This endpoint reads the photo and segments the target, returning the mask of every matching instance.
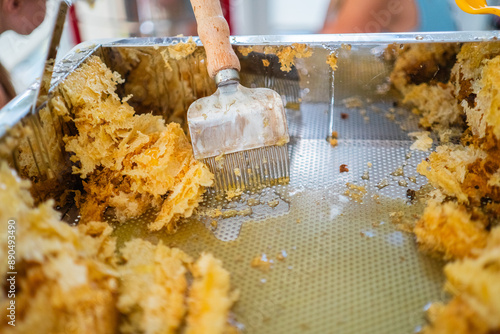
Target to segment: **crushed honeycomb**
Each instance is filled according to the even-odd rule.
[[[119,271],[121,277],[120,292],[117,304],[118,310],[127,317],[120,325],[120,332],[125,333],[175,333],[180,326],[187,311],[185,303],[185,297],[188,287],[186,276],[187,270],[186,265],[193,263],[193,259],[177,248],[169,248],[160,243],[156,246],[141,239],[134,239],[126,243],[121,250],[121,254],[124,264],[120,266]]]
[[[439,83],[435,85],[430,85],[426,83],[418,85],[412,85],[404,96],[403,103],[409,104],[415,106],[417,111],[421,116],[419,122],[422,127],[427,128],[438,126],[446,130],[451,125],[457,125],[462,124],[462,120],[460,111],[453,94],[453,86],[450,84]],[[421,96],[427,96],[428,98],[422,99]]]
[[[0,333],[113,333],[117,320],[117,312],[115,306],[118,282],[116,271],[106,263],[114,253],[114,240],[110,239],[110,230],[100,224],[94,224],[86,230],[81,231],[60,221],[60,214],[52,208],[54,202],[50,200],[35,207],[29,188],[30,182],[21,180],[3,161],[0,165],[0,187],[4,190],[0,191],[0,226],[2,231],[7,231],[8,220],[16,219],[16,261],[15,265],[17,290],[15,295],[16,315],[15,327],[8,325],[5,319],[0,324]],[[7,236],[2,234],[0,245],[0,258],[7,259]],[[6,289],[0,291],[0,305],[5,311],[10,301]],[[7,264],[3,263],[0,269],[0,275],[4,282],[7,277]],[[85,232],[91,232],[92,237],[88,236]]]
[[[230,275],[222,266],[221,262],[209,254],[202,254],[196,262],[179,249],[166,247],[161,242],[155,245],[141,239],[133,239],[125,244],[118,256],[112,227],[106,223],[94,221],[76,226],[70,226],[60,220],[60,214],[52,208],[55,203],[51,200],[36,206],[29,190],[30,182],[21,180],[3,161],[0,165],[0,187],[6,191],[0,192],[0,214],[2,231],[8,231],[8,220],[16,220],[16,313],[15,328],[5,321],[0,324],[0,332],[5,333],[179,333],[184,323],[187,327],[185,331],[192,333],[234,333],[238,330],[229,324],[230,310],[238,295],[235,291],[231,290]],[[0,293],[0,305],[6,309],[12,300],[4,289]],[[0,258],[7,259],[7,234],[0,241]],[[0,275],[4,281],[8,276],[6,263],[0,267]],[[190,274],[194,277],[192,283],[188,279]]]
[[[430,324],[424,328],[423,333],[428,334],[466,334],[470,333],[479,334],[486,334],[493,333],[500,328],[500,284],[500,229],[497,227],[492,231],[487,245],[477,258],[465,258],[445,265],[445,272],[447,279],[445,289],[455,297],[447,304],[434,303],[428,313]]]
[[[214,257],[210,254],[202,254],[199,259],[195,262],[191,268],[193,279],[187,299],[188,311],[185,334],[196,334],[200,333],[209,334],[216,334],[234,331],[234,328],[228,323],[229,313],[231,307],[238,297],[238,291],[230,291],[230,274],[222,266],[222,262]]]
[[[422,249],[433,252],[437,252],[443,255],[445,259],[463,258],[472,256],[477,249],[484,248],[487,242],[488,234],[486,230],[487,222],[483,217],[472,218],[472,214],[468,212],[464,207],[454,202],[447,202],[443,204],[431,201],[427,206],[422,217],[417,223],[414,230],[418,242]]]
[[[70,107],[66,110],[66,114],[74,123],[78,133],[64,138],[67,152],[72,152],[73,172],[82,178],[84,193],[79,204],[83,221],[102,220],[105,209],[109,207],[113,208],[118,220],[123,221],[142,214],[151,207],[159,209],[159,214],[149,227],[152,230],[166,229],[171,232],[175,231],[178,220],[182,217],[189,217],[200,201],[205,187],[211,185],[213,176],[205,165],[194,159],[191,146],[185,134],[179,125],[175,123],[166,124],[161,117],[150,114],[137,115],[128,103],[120,100],[116,92],[116,84],[122,82],[119,75],[110,71],[98,57],[92,57],[61,84],[62,94]]]
[[[500,266],[498,262],[500,258],[500,231],[498,225],[500,217],[500,115],[498,111],[500,79],[500,42],[486,42],[457,45],[407,46],[401,51],[391,78],[395,87],[403,94],[405,103],[415,106],[421,116],[420,124],[438,134],[442,144],[417,166],[417,171],[426,177],[435,189],[414,229],[419,244],[422,250],[436,254],[453,261],[445,266],[447,281],[445,288],[454,297],[448,304],[434,303],[428,313],[430,324],[423,329],[423,333],[491,333],[500,330],[500,306],[498,297],[500,293]],[[451,143],[451,135],[462,133],[460,143]],[[442,78],[431,77],[429,70],[434,68],[436,77],[442,67]]]
[[[121,96],[132,96],[128,102],[138,114],[151,113],[162,116],[168,123],[177,121],[187,132],[186,109],[196,99],[213,94],[216,89],[214,81],[209,77],[206,66],[204,48],[197,48],[193,40],[189,39],[185,43],[181,42],[174,45],[162,46],[155,49],[148,47],[117,48],[113,50],[112,56],[117,59],[114,70],[118,72],[125,81],[120,87]]]

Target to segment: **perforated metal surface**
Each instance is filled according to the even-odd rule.
[[[392,221],[395,212],[412,222],[422,209],[418,202],[410,205],[406,196],[408,189],[418,190],[427,181],[416,173],[416,166],[428,153],[410,150],[411,142],[403,128],[413,130],[417,128],[416,119],[407,117],[411,114],[393,109],[393,100],[387,97],[377,98],[358,95],[364,106],[358,108],[345,108],[344,99],[350,96],[335,92],[335,105],[324,103],[302,104],[300,110],[287,110],[291,139],[289,147],[291,172],[289,185],[272,187],[260,192],[247,191],[230,201],[207,192],[202,207],[212,210],[187,221],[175,235],[147,232],[143,226],[154,216],[148,216],[117,227],[116,233],[122,243],[133,235],[179,247],[195,256],[201,252],[212,252],[232,274],[232,285],[240,291],[240,298],[234,310],[238,321],[251,333],[414,333],[424,322],[424,309],[429,302],[442,299],[442,263],[419,253],[413,235],[398,230]],[[346,195],[347,183],[365,186],[367,191],[361,203]],[[273,263],[268,271],[250,266],[253,259],[264,256]],[[339,133],[338,147],[332,147],[326,139],[332,129]],[[213,217],[214,209],[231,213],[229,218]],[[346,164],[350,172],[340,173],[340,164]],[[388,186],[381,188],[376,186],[386,179]],[[402,166],[404,174],[392,173]],[[341,117],[341,112],[349,115],[347,119]]]

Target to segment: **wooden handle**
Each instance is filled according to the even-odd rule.
[[[198,27],[198,34],[205,48],[207,56],[207,67],[209,75],[213,78],[219,71],[226,69],[233,69],[240,70],[240,63],[231,46],[229,38],[230,35],[228,23],[223,16],[219,0],[191,0],[191,4],[193,8]]]

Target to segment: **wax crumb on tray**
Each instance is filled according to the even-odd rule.
[[[404,176],[404,173],[403,166],[400,166],[394,170],[391,174],[391,175],[396,176]]]
[[[340,173],[349,172],[349,168],[348,170],[347,164],[341,164],[339,168]]]
[[[407,181],[403,179],[402,179],[398,181],[398,185],[403,187],[407,187],[408,185]]]
[[[172,122],[167,124],[162,117],[149,114],[138,114],[131,105],[121,100],[118,94],[118,84],[125,82],[117,72],[112,72],[99,57],[92,56],[61,83],[54,99],[64,99],[65,103],[60,105],[59,114],[75,123],[75,130],[64,138],[66,151],[71,153],[73,173],[82,177],[83,191],[78,204],[83,222],[97,221],[102,220],[104,211],[109,207],[113,207],[117,218],[120,222],[141,215],[152,207],[159,209],[159,215],[147,226],[152,230],[165,229],[169,232],[175,232],[181,218],[190,217],[201,201],[206,188],[213,184],[213,175],[205,165],[194,158],[191,144],[179,124]],[[169,51],[171,57],[178,57],[190,47],[179,47]]]
[[[279,200],[277,199],[273,199],[275,200],[272,200],[267,203],[269,207],[273,208],[277,206],[279,204]]]
[[[352,49],[352,45],[351,44],[343,43],[341,45],[342,50],[343,49],[349,51]]]
[[[280,70],[286,72],[290,72],[292,68],[295,64],[295,58],[307,58],[312,56],[313,50],[305,44],[294,43],[290,46],[285,46],[279,47],[276,53],[277,56],[281,65]]]
[[[216,230],[218,226],[218,222],[215,220],[210,223],[212,228],[215,230],[215,228]]]
[[[281,250],[281,252],[277,254],[276,258],[280,261],[284,261],[287,257],[288,255],[286,251],[285,250]]]
[[[426,131],[423,131],[419,132],[412,132],[407,135],[414,138],[416,138],[416,141],[411,145],[410,149],[413,150],[418,150],[426,152],[432,147],[433,141],[431,137],[430,136],[430,132]]]
[[[238,51],[240,52],[242,56],[246,57],[247,56],[252,52],[253,52],[253,47],[251,46],[243,47],[245,46],[240,46],[239,48],[238,46]]]

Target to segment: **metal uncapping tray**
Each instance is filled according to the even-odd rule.
[[[418,201],[410,202],[407,196],[408,189],[419,190],[427,180],[416,173],[416,166],[428,153],[409,150],[412,142],[407,133],[418,129],[417,120],[410,111],[396,104],[398,97],[391,92],[388,77],[392,65],[382,56],[388,44],[419,43],[470,42],[498,38],[498,33],[465,33],[342,35],[264,36],[233,37],[232,42],[242,62],[242,84],[249,86],[264,86],[277,90],[285,100],[291,140],[289,146],[291,170],[289,184],[273,186],[262,191],[247,191],[231,202],[208,191],[205,196],[200,214],[184,222],[176,234],[147,232],[146,225],[154,216],[154,211],[120,225],[110,218],[120,245],[134,236],[179,247],[192,255],[210,251],[221,260],[232,275],[232,285],[241,292],[234,310],[238,323],[249,333],[414,333],[425,323],[424,311],[428,303],[445,299],[442,289],[444,279],[442,272],[443,262],[419,253],[413,236],[396,223],[415,219],[423,208]],[[212,93],[213,86],[200,69],[204,66],[203,49],[197,38],[198,49],[191,57],[179,61],[171,76],[199,73],[187,79],[191,95],[181,87],[173,91],[167,86],[172,79],[163,73],[161,52],[166,46],[181,42],[187,38],[101,40],[78,46],[56,65],[52,89],[92,54],[101,57],[107,65],[130,81],[119,89],[123,96],[134,94],[130,102],[139,112],[155,111],[169,120],[183,122],[183,114],[192,100]],[[19,122],[36,126],[37,122],[30,123],[29,109],[35,91],[33,86],[0,111],[0,136],[7,140],[7,130]],[[296,59],[290,72],[282,72],[275,50],[295,43],[305,43],[313,52],[312,57]],[[70,223],[78,221],[78,209],[70,207],[61,209],[64,219]],[[251,266],[252,260],[260,256],[273,262],[267,271]],[[1,156],[16,166],[15,143]],[[212,218],[202,213],[217,207],[228,214],[224,217]],[[338,69],[334,72],[325,61],[332,52],[338,56]],[[332,147],[328,140],[333,130],[338,132],[338,146]],[[41,176],[33,178],[37,183],[44,180],[44,166],[41,162],[36,164]],[[37,150],[43,149],[43,142],[32,146],[34,156],[43,159]],[[140,61],[133,62],[124,55],[130,52],[140,56]],[[139,71],[147,77],[142,81],[132,79]],[[340,167],[347,164],[348,172],[340,173]],[[264,58],[271,63],[268,67],[262,66]],[[357,195],[366,190],[361,202]],[[40,199],[48,195],[39,192]],[[245,212],[241,216],[230,212]],[[395,170],[403,168],[403,175]]]

